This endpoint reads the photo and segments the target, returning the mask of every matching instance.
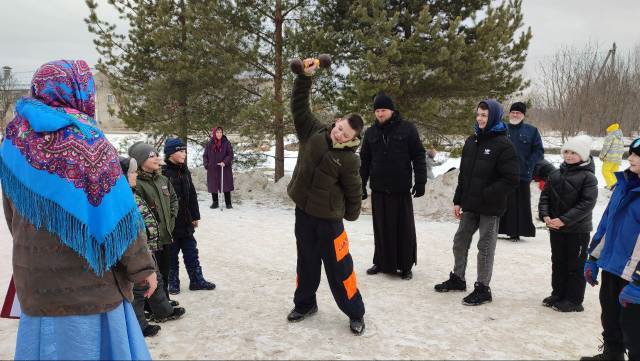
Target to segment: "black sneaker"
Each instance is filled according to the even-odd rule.
[[[581,304],[577,304],[568,300],[563,300],[561,301],[555,302],[551,307],[555,310],[561,312],[583,312],[584,310],[583,306]]]
[[[169,300],[170,305],[173,307],[179,306],[179,302],[175,300]]]
[[[515,242],[519,242],[520,240],[521,239],[517,236],[513,236],[515,237],[510,237],[509,240],[515,243]]]
[[[351,332],[357,336],[363,335],[365,328],[364,318],[359,318],[357,319],[350,319],[350,328]]]
[[[602,360],[625,361],[625,351],[616,351],[612,350],[608,347],[606,345],[598,346],[598,350],[603,352],[599,354],[592,356],[585,356],[580,358],[581,361],[592,361]]]
[[[369,275],[374,275],[380,272],[381,270],[381,269],[378,265],[374,264],[371,268],[367,269],[366,273]]]
[[[463,305],[472,306],[476,306],[484,304],[492,301],[492,297],[490,287],[486,286],[479,282],[474,283],[474,291],[462,300]]]
[[[442,283],[438,284],[434,286],[435,291],[439,292],[460,291],[466,291],[466,282],[456,275],[451,272],[448,280]]]
[[[310,310],[305,313],[301,313],[297,311],[296,310],[295,308],[288,314],[287,319],[290,322],[298,322],[314,314],[318,311],[318,309],[317,305],[314,305]]]
[[[147,325],[142,331],[144,337],[152,337],[156,335],[157,335],[161,328],[161,326],[157,325]]]
[[[549,296],[544,299],[543,298],[542,305],[545,307],[552,307],[554,303],[560,301],[560,297],[554,295],[550,295],[552,296]]]
[[[401,276],[402,279],[405,280],[411,280],[413,276],[412,275],[412,271],[410,270],[406,271],[402,271]]]
[[[182,317],[186,312],[185,308],[179,307],[174,307],[172,313],[166,317],[162,318],[154,318],[153,321],[156,322],[161,323],[169,321],[176,320]]]

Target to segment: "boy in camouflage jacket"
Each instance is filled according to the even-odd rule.
[[[134,284],[133,292],[134,296],[133,305],[135,313],[144,336],[153,336],[157,334],[161,328],[159,325],[150,325],[144,315],[145,303],[147,304],[152,313],[154,321],[159,322],[178,319],[185,313],[185,309],[181,307],[173,307],[170,302],[165,293],[162,286],[163,280],[156,264],[156,273],[158,282],[158,286],[153,294],[146,301],[144,295],[148,286],[145,284]],[[121,157],[120,162],[123,172],[126,176],[131,187],[137,204],[144,221],[147,239],[147,245],[152,254],[160,248],[159,241],[159,236],[158,223],[155,217],[142,197],[136,192],[137,167],[135,159]]]

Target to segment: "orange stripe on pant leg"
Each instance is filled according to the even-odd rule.
[[[343,284],[347,293],[347,297],[349,300],[355,295],[358,290],[357,288],[357,284],[355,272],[352,272],[350,276],[345,280],[344,279]]]
[[[344,231],[335,239],[334,240],[334,248],[336,256],[337,261],[340,262],[349,252],[349,243],[346,231]]]

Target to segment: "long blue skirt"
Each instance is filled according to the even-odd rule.
[[[79,316],[41,317],[31,317],[23,313],[20,318],[17,336],[15,359],[20,360],[150,360],[151,358],[133,309],[130,303],[125,300],[121,305],[109,312],[98,314]]]

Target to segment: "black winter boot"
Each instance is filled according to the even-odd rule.
[[[542,304],[543,306],[548,307],[552,307],[555,303],[560,301],[560,297],[553,295],[552,295],[543,299]]]
[[[474,291],[463,299],[462,304],[469,306],[475,306],[490,302],[492,301],[492,297],[490,288],[479,282],[474,283]]]
[[[442,283],[438,284],[434,286],[435,291],[439,292],[460,291],[466,291],[466,282],[452,272],[450,272],[450,276],[448,280]]]
[[[350,328],[351,332],[357,336],[359,336],[363,334],[365,329],[365,325],[363,317],[358,319],[350,319]]]
[[[168,282],[168,290],[171,295],[176,295],[180,293],[180,285],[179,274],[179,270],[171,270],[169,271]]]
[[[217,286],[213,283],[208,281],[203,277],[202,270],[200,266],[198,266],[191,270],[188,270],[190,281],[189,290],[214,290]]]
[[[602,353],[597,355],[591,356],[585,356],[580,358],[581,361],[601,360],[605,360],[624,361],[625,357],[624,358],[625,352],[623,351],[617,351],[613,350],[605,344],[598,348]]]
[[[375,264],[365,272],[369,275],[374,275],[380,272],[381,271],[381,267]]]
[[[153,321],[155,322],[162,323],[168,321],[176,320],[182,317],[186,312],[186,310],[182,307],[174,307],[172,313],[166,317],[162,318],[154,318]]]
[[[161,328],[161,326],[157,325],[147,325],[142,331],[144,337],[151,337],[157,335]]]
[[[212,209],[217,209],[219,206],[218,194],[216,193],[212,193],[212,203],[210,207]]]
[[[286,319],[290,322],[298,322],[316,313],[317,313],[318,309],[317,305],[314,305],[310,310],[304,313],[298,312],[295,308],[291,310]]]

